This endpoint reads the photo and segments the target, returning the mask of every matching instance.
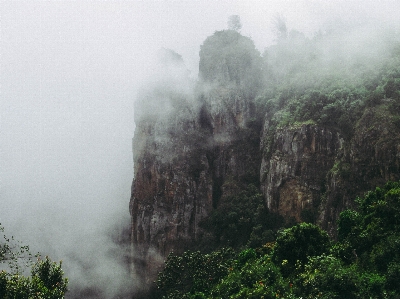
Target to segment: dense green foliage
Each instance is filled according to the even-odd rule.
[[[304,265],[309,257],[318,256],[327,252],[329,247],[329,238],[327,233],[315,225],[306,223],[300,223],[288,229],[281,231],[277,237],[273,257],[274,262],[278,264],[284,265],[284,274],[288,275],[294,271],[297,264]]]
[[[281,217],[268,212],[263,201],[263,197],[256,186],[249,184],[243,191],[234,182],[226,182],[222,188],[231,190],[228,194],[224,194],[217,208],[212,212],[210,216],[203,221],[202,225],[212,236],[202,242],[210,248],[215,248],[227,246],[238,248],[247,244],[252,247],[260,246],[266,242],[274,240],[277,229],[283,225],[283,221]]]
[[[167,298],[185,298],[185,293],[195,294],[203,292],[209,289],[214,285],[218,283],[222,277],[226,276],[232,263],[231,260],[234,255],[233,249],[222,249],[221,250],[213,252],[209,254],[203,254],[198,251],[194,252],[188,251],[179,256],[172,254],[168,256],[165,269],[160,274],[157,281],[157,285],[162,289],[167,291]]]
[[[64,275],[61,267],[61,263],[52,262],[48,257],[41,261],[39,254],[35,256],[39,258],[33,263],[33,257],[29,250],[29,246],[23,246],[13,238],[9,238],[4,234],[4,241],[0,243],[0,263],[4,265],[3,269],[0,273],[0,298],[9,299],[62,299],[67,290],[68,280],[62,276]],[[29,267],[31,267],[31,276],[25,276],[24,274]],[[0,231],[4,232],[4,228],[0,226]]]
[[[365,268],[387,277],[388,289],[400,293],[400,287],[398,283],[394,283],[399,276],[400,272],[400,183],[388,183],[382,188],[378,188],[374,191],[369,192],[364,198],[358,199],[359,207],[359,211],[347,211],[342,213],[339,224],[339,231],[344,244],[342,252],[346,252],[351,248],[354,254],[353,258],[361,265]]]
[[[185,252],[182,256],[169,255],[165,269],[160,273],[157,283],[160,293],[159,298],[293,298],[398,298],[400,294],[398,280],[400,273],[400,183],[388,183],[384,187],[368,192],[366,196],[357,200],[359,207],[358,211],[348,210],[341,213],[338,230],[339,240],[335,242],[328,239],[327,233],[313,224],[303,223],[279,231],[276,240],[254,249],[249,247],[238,251],[224,249],[207,254],[196,252]]]

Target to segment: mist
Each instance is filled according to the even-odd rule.
[[[229,15],[239,15],[243,26],[241,34],[251,37],[260,53],[277,41],[272,25],[277,14],[284,16],[289,29],[295,29],[312,38],[319,29],[327,31],[338,26],[344,27],[373,28],[377,26],[397,28],[400,5],[397,1],[316,1],[306,0],[301,1],[266,1],[262,4],[257,1],[102,1],[4,1],[0,2],[1,80],[1,205],[0,221],[8,234],[29,245],[32,251],[48,255],[54,260],[63,260],[63,268],[70,281],[67,298],[109,298],[126,296],[139,287],[140,278],[132,276],[127,261],[130,250],[128,240],[130,218],[128,209],[133,172],[132,139],[134,132],[135,99],[138,91],[157,70],[150,66],[160,48],[167,48],[181,54],[192,81],[197,79],[200,44],[217,30],[226,29]],[[363,30],[345,44],[353,50],[359,46],[355,41],[360,36],[369,41],[370,36]],[[374,53],[363,53],[368,59]]]

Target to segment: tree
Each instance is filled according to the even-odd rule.
[[[233,188],[232,194],[224,194],[221,198],[220,203],[209,216],[202,221],[201,226],[213,236],[214,240],[213,244],[208,241],[208,245],[213,245],[214,248],[224,246],[230,246],[234,248],[239,248],[247,243],[254,248],[274,239],[274,230],[276,231],[279,225],[283,223],[277,215],[270,213],[264,205],[262,195],[257,187],[252,184],[247,185],[244,189],[240,190],[235,182],[226,182],[223,186],[226,192],[228,188]]]
[[[39,254],[35,256],[39,258],[33,263],[33,256],[30,252],[28,246],[24,246],[15,240],[14,237],[9,238],[3,234],[3,241],[0,242],[0,263],[4,264],[7,269],[0,272],[0,298],[9,299],[29,299],[33,298],[48,299],[62,299],[67,290],[68,280],[62,276],[64,275],[61,267],[61,263],[52,262],[48,257],[41,261]],[[28,267],[32,267],[31,276],[27,277],[23,275]],[[4,233],[4,228],[0,225],[0,231]]]
[[[231,30],[239,31],[242,27],[241,20],[239,15],[233,15],[228,18],[228,29]]]
[[[288,35],[288,32],[285,18],[281,15],[277,15],[274,19],[273,22],[274,28],[273,26],[276,35],[278,39],[278,41],[284,39],[286,39]]]
[[[359,206],[359,211],[346,210],[340,214],[339,222],[339,235],[342,239],[342,243],[352,250],[357,258],[357,262],[366,269],[376,271],[381,274],[385,274],[397,268],[400,263],[400,197],[400,182],[389,182],[382,188],[377,188],[373,191],[368,192],[365,197],[357,199]],[[398,286],[396,291],[400,291]]]
[[[309,257],[317,256],[325,253],[329,251],[330,241],[327,233],[315,225],[307,223],[301,223],[279,232],[274,250],[273,257],[274,262],[282,266],[282,272],[287,275],[293,272],[297,263],[304,265],[307,261]]]
[[[343,240],[348,237],[352,230],[352,228],[356,226],[361,221],[359,213],[353,210],[344,210],[340,215],[338,222],[338,238],[339,240]]]
[[[251,249],[247,249],[240,253],[237,263],[230,269],[229,273],[225,278],[221,280],[219,284],[214,287],[211,293],[211,298],[233,298],[237,299],[242,298],[247,298],[257,299],[261,298],[268,299],[276,298],[287,293],[289,286],[283,279],[279,268],[271,260],[269,255],[262,254],[260,257],[255,256],[255,251]],[[241,257],[245,256],[245,260],[241,259]],[[283,296],[280,298],[288,298]]]
[[[348,266],[344,265],[341,260],[331,255],[320,255],[322,256],[310,257],[307,264],[304,267],[304,271],[294,278],[294,285],[296,286],[295,293],[306,298],[383,298],[385,278],[379,274],[361,271],[355,264]]]
[[[30,267],[34,264],[32,260],[34,256],[30,253],[29,246],[23,245],[18,241],[14,239],[14,236],[8,237],[6,234],[3,234],[3,238],[0,242],[0,262],[3,266],[2,268],[8,269],[8,272],[12,274],[18,274],[22,273],[24,269]],[[0,224],[0,232],[4,233],[4,227]]]

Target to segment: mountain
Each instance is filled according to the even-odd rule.
[[[337,219],[341,211],[353,206],[356,197],[389,180],[400,180],[400,44],[392,39],[384,39],[377,48],[360,51],[347,51],[338,39],[338,33],[330,33],[310,39],[294,31],[261,54],[256,49],[251,39],[233,30],[225,30],[216,32],[205,40],[200,50],[199,81],[191,80],[180,54],[164,49],[159,52],[158,71],[138,95],[135,108],[136,127],[133,142],[134,170],[130,208],[132,222],[131,233],[134,270],[142,276],[146,285],[153,280],[170,252],[179,253],[192,248],[209,251],[225,245],[237,247],[247,244],[271,241],[279,228],[298,222],[309,222],[317,224],[335,237]]]

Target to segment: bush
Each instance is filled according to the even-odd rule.
[[[363,272],[359,270],[355,264],[348,266],[343,265],[341,260],[331,255],[322,255],[315,257],[311,257],[305,266],[303,271],[295,281],[296,293],[307,298],[356,298],[381,298],[384,291],[385,278],[375,273]]]
[[[356,199],[359,205],[359,212],[350,211],[350,210],[342,212],[339,219],[339,235],[342,243],[347,245],[354,253],[357,258],[359,263],[365,268],[385,274],[388,268],[388,265],[395,261],[400,261],[400,224],[398,220],[400,217],[400,183],[389,182],[382,188],[377,188],[373,191],[368,192],[365,197]]]
[[[356,225],[358,225],[361,220],[359,213],[353,210],[344,210],[340,215],[338,222],[338,238],[339,240],[343,240],[348,237],[349,237],[352,230]]]
[[[276,294],[282,294],[287,292],[289,287],[284,281],[278,267],[271,261],[271,257],[267,255],[264,255],[256,259],[253,258],[243,265],[240,262],[237,267],[231,270],[228,276],[223,279],[219,284],[215,286],[211,293],[213,299],[214,298],[276,298]]]
[[[180,256],[172,254],[168,256],[164,270],[158,274],[157,287],[166,298],[181,298],[185,294],[200,296],[209,292],[213,285],[217,284],[222,278],[228,274],[228,269],[232,266],[233,262],[234,253],[232,249],[224,248],[218,251],[215,251],[209,254],[203,254],[198,251],[194,252],[190,251],[186,251]]]
[[[302,223],[287,229],[285,229],[279,232],[273,254],[273,261],[282,267],[283,274],[287,276],[294,271],[296,264],[304,265],[309,257],[317,256],[328,252],[330,244],[330,241],[327,233],[314,224]]]
[[[360,206],[359,211],[347,210],[340,215],[338,231],[341,241],[332,244],[326,232],[312,224],[302,223],[280,231],[275,242],[266,244],[260,248],[245,248],[236,256],[232,250],[213,252],[209,254],[187,252],[180,256],[172,256],[168,258],[166,268],[159,277],[159,286],[164,289],[164,298],[200,298],[284,298],[289,299],[302,298],[306,299],[323,298],[327,299],[340,298],[369,298],[373,299],[388,298],[399,298],[400,292],[398,281],[400,274],[400,221],[400,183],[389,183],[383,187],[370,192],[363,198],[357,200]],[[262,230],[258,226],[256,230]]]

